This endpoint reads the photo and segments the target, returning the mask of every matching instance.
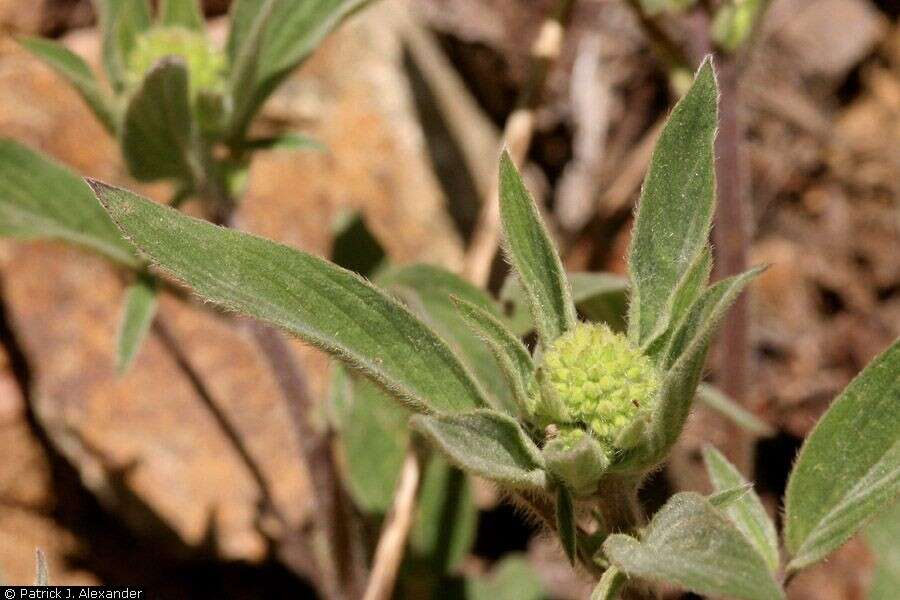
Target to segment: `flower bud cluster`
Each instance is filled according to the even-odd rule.
[[[605,325],[581,323],[553,342],[544,355],[538,393],[532,395],[532,411],[539,425],[555,425],[562,436],[569,436],[573,428],[586,431],[608,448],[612,449],[617,438],[640,416],[648,414],[660,385],[659,376],[650,359],[631,344],[625,336],[615,333]],[[572,441],[579,439],[576,433]]]

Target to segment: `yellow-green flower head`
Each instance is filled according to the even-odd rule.
[[[162,59],[169,56],[177,56],[184,59],[188,73],[191,98],[196,98],[199,91],[203,90],[220,91],[224,86],[227,61],[224,53],[212,46],[204,34],[181,27],[154,27],[137,36],[135,44],[128,57],[128,81],[131,87],[139,85],[150,69]]]
[[[652,361],[631,344],[625,336],[615,333],[605,325],[581,323],[553,342],[542,359],[540,393],[533,395],[533,412],[540,425],[555,424],[562,433],[573,428],[583,429],[608,447],[612,447],[615,441],[637,418],[648,414],[660,385],[659,377]]]

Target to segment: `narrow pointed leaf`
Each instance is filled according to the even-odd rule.
[[[697,400],[701,402],[706,406],[727,417],[732,421],[747,431],[761,437],[770,437],[775,435],[775,431],[772,426],[738,404],[714,386],[702,383],[697,387]]]
[[[535,203],[507,152],[503,151],[500,163],[500,210],[505,239],[505,249],[510,261],[518,274],[522,286],[529,301],[538,334],[543,344],[548,345],[574,325],[576,321],[575,308],[568,283],[559,256],[543,222]]]
[[[715,507],[723,510],[741,499],[751,491],[753,487],[751,483],[746,483],[740,485],[722,490],[709,495],[707,500]]]
[[[118,263],[132,267],[140,264],[129,243],[124,239],[82,179],[63,166],[11,140],[0,140],[0,234],[28,239],[44,238],[61,240],[91,249]]]
[[[416,410],[439,412],[461,411],[484,405],[476,384],[444,342],[400,304],[356,275],[318,258],[260,238],[211,225],[122,190],[91,181],[96,194],[127,238],[166,272],[190,285],[200,296],[232,310],[245,313],[286,330],[333,355],[366,374]]]
[[[668,349],[671,340],[690,308],[705,289],[712,269],[712,258],[710,249],[707,244],[697,255],[694,261],[683,275],[672,294],[663,316],[657,323],[657,330],[645,343],[646,353],[656,359]]]
[[[435,416],[415,415],[410,419],[410,425],[432,443],[454,464],[466,471],[517,489],[544,488],[547,482],[542,459],[539,451],[515,420],[503,414],[488,410],[480,410],[468,413]]]
[[[266,19],[265,26],[258,40],[254,41],[251,35],[256,17],[266,9],[266,4],[273,0],[237,0],[232,8],[231,15],[232,26],[227,45],[228,54],[233,64],[238,64],[240,57],[249,55],[245,48],[249,42],[256,46],[256,64],[253,69],[253,77],[245,80],[249,84],[242,89],[242,99],[236,109],[232,132],[236,139],[242,137],[253,115],[280,82],[295,68],[304,61],[329,33],[345,18],[366,4],[368,0],[309,0],[302,2],[294,0],[274,0],[271,17]]]
[[[622,471],[647,468],[663,460],[681,433],[693,402],[702,373],[710,339],[718,323],[741,291],[762,270],[758,268],[718,282],[706,290],[691,308],[673,338],[669,355],[673,365],[666,371],[650,423],[650,446],[625,454],[615,467]]]
[[[603,574],[591,595],[590,600],[617,600],[627,581],[627,575],[614,566],[610,566]]]
[[[717,87],[711,62],[708,58],[701,66],[689,91],[673,110],[657,142],[642,189],[629,254],[629,271],[633,285],[629,316],[629,336],[638,345],[642,345],[657,331],[664,330],[671,315],[666,310],[677,284],[706,245],[715,203],[715,182],[713,145],[717,120]]]
[[[168,178],[189,182],[193,179],[195,170],[192,166],[194,137],[194,127],[188,95],[188,74],[183,60],[172,57],[162,60],[149,71],[141,86],[131,98],[125,112],[121,134],[122,151],[131,175],[140,180],[145,181]]]
[[[562,547],[571,565],[574,566],[577,560],[577,535],[578,533],[573,499],[567,487],[563,485],[558,485],[556,499],[556,526]]]
[[[286,133],[281,135],[247,140],[242,147],[247,149],[260,150],[290,151],[307,150],[319,152],[326,152],[328,149],[326,145],[320,141],[307,135],[298,133]]]
[[[654,516],[640,541],[628,535],[613,534],[604,542],[603,549],[610,562],[629,575],[649,580],[666,582],[699,594],[743,600],[778,600],[784,598],[784,594],[769,571],[765,562],[737,528],[723,514],[700,495],[691,491],[674,495]]]
[[[204,24],[204,19],[202,10],[198,0],[161,0],[160,7],[160,22],[165,26],[180,26],[191,30],[202,31]]]
[[[26,50],[44,62],[65,79],[72,85],[108,132],[114,134],[117,128],[117,119],[111,100],[102,89],[86,62],[79,56],[60,44],[46,39],[35,37],[25,37],[18,40]]]
[[[780,563],[777,534],[774,524],[767,514],[758,496],[752,488],[737,500],[722,509],[753,546],[764,560],[773,574],[777,573]],[[724,456],[711,446],[706,446],[703,451],[707,472],[715,491],[720,492],[747,484],[745,480],[736,468],[728,462]]]
[[[458,311],[492,352],[503,373],[521,416],[527,414],[529,385],[534,375],[534,364],[528,351],[519,339],[514,335],[492,314],[480,306],[454,296],[453,299]]]
[[[128,289],[125,301],[125,308],[119,333],[117,353],[117,369],[120,374],[125,373],[132,363],[150,327],[156,312],[156,299],[157,289],[155,279],[149,276],[142,276]]]
[[[820,560],[844,543],[876,512],[895,501],[900,493],[900,356],[900,339],[862,370],[833,403],[804,443],[789,480],[786,495],[785,542],[792,559],[787,569],[797,570]]]
[[[136,36],[151,26],[151,15],[150,6],[147,0],[95,0],[98,10],[102,36],[102,56],[108,79],[117,92],[125,88],[125,73],[127,66],[127,58],[134,46]]]
[[[500,366],[488,346],[470,329],[455,307],[451,298],[457,295],[466,297],[476,305],[495,315],[499,315],[499,309],[487,293],[449,271],[433,266],[420,264],[388,269],[379,275],[376,282],[388,291],[396,294],[407,305],[409,309],[446,340],[478,383],[489,406],[504,413],[515,415],[517,411],[512,392],[506,383]]]

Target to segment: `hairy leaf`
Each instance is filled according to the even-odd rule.
[[[227,49],[232,65],[239,64],[244,56],[251,56],[245,47],[250,43],[255,49],[252,54],[257,56],[250,79],[245,72],[240,78],[247,83],[238,89],[241,93],[235,96],[236,103],[232,134],[237,139],[242,137],[251,118],[269,95],[288,74],[308,57],[330,31],[336,27],[344,18],[366,4],[368,0],[309,0],[302,2],[294,0],[237,0],[232,7],[231,14],[232,25],[227,45]],[[256,19],[264,17],[258,40],[252,34]],[[271,15],[266,17],[267,10],[271,10]]]
[[[785,544],[792,557],[787,569],[794,571],[818,561],[847,541],[876,512],[894,501],[900,492],[900,355],[900,339],[870,363],[848,386],[818,423],[804,443],[789,480],[786,493]]]
[[[745,495],[722,509],[753,546],[764,560],[773,574],[777,573],[780,563],[777,534],[774,524],[767,514],[758,496],[751,488]],[[739,472],[724,456],[711,446],[706,446],[703,451],[706,468],[714,490],[721,492],[747,483]]]
[[[461,295],[492,314],[499,315],[499,310],[487,293],[452,273],[437,267],[419,264],[385,270],[376,281],[386,289],[397,294],[417,316],[434,329],[455,350],[456,354],[473,375],[485,394],[485,399],[492,408],[512,415],[516,414],[516,406],[511,391],[505,382],[500,366],[491,351],[476,334],[469,329],[451,301],[452,296]]]
[[[180,26],[191,30],[202,31],[204,24],[204,18],[201,6],[198,0],[161,0],[160,5],[160,22],[166,26]]]
[[[102,38],[102,57],[108,79],[115,91],[122,91],[125,86],[125,75],[127,58],[134,46],[136,36],[151,27],[151,14],[149,2],[145,0],[94,0],[98,9]]]
[[[569,489],[563,485],[557,485],[556,494],[556,529],[563,549],[571,565],[574,566],[577,560],[577,552],[578,532],[573,499]]]
[[[514,419],[502,414],[488,410],[478,410],[468,413],[435,416],[415,415],[410,420],[411,426],[444,453],[452,463],[469,472],[517,489],[544,488],[547,483],[540,452]]]
[[[119,333],[117,351],[117,369],[120,374],[125,373],[132,363],[150,327],[156,312],[156,295],[157,291],[155,279],[149,276],[140,276],[130,287],[127,292],[125,302],[125,308]]]
[[[654,516],[640,541],[627,535],[615,534],[608,537],[603,546],[606,556],[615,566],[631,576],[670,583],[696,593],[747,600],[772,600],[784,598],[784,594],[770,573],[764,560],[735,526],[703,497],[692,491],[674,495]]]
[[[354,274],[318,258],[257,237],[221,228],[143,199],[127,191],[91,181],[96,194],[127,238],[164,270],[194,288],[200,296],[235,311],[242,312],[286,330],[339,358],[378,382],[417,411],[454,412],[482,406],[484,401],[475,383],[445,343],[399,303]]]
[[[727,417],[732,421],[747,431],[761,437],[772,437],[775,433],[773,427],[743,407],[727,396],[720,390],[712,385],[701,383],[697,389],[697,399],[706,406]]]
[[[708,288],[692,306],[672,340],[671,349],[668,355],[673,364],[666,372],[650,422],[650,442],[649,455],[643,447],[626,454],[615,467],[620,470],[644,469],[656,464],[664,458],[681,433],[690,410],[702,373],[710,338],[721,318],[742,290],[762,269],[755,269],[721,281]]]
[[[895,600],[896,593],[900,586],[900,546],[897,542],[900,538],[900,503],[896,502],[888,508],[866,528],[866,536],[869,546],[876,558],[876,564],[869,592],[868,600]]]
[[[90,68],[82,58],[62,45],[53,41],[37,37],[25,37],[18,40],[26,50],[44,62],[64,78],[72,85],[108,132],[115,134],[117,127],[116,111],[107,95],[101,88]]]
[[[139,262],[129,244],[123,238],[82,179],[61,165],[11,140],[0,140],[0,234],[28,239],[39,238],[57,239],[89,248],[121,264],[132,267],[137,266]]]
[[[715,507],[721,509],[726,508],[746,496],[753,488],[752,484],[748,483],[744,483],[734,487],[727,488],[721,491],[710,494],[707,499]]]
[[[579,496],[588,496],[595,492],[601,477],[608,468],[610,462],[605,450],[601,444],[590,435],[584,435],[570,447],[568,442],[558,438],[548,441],[542,450],[549,471],[569,487],[572,492]]]
[[[712,267],[712,257],[710,248],[707,244],[696,257],[694,261],[683,275],[673,292],[665,310],[669,316],[669,320],[660,320],[657,325],[657,329],[645,343],[645,353],[657,360],[668,350],[672,337],[678,329],[690,308],[706,288]]]
[[[713,145],[717,119],[717,88],[711,61],[707,59],[698,71],[691,89],[675,107],[658,139],[641,192],[629,254],[629,271],[632,283],[632,294],[629,312],[629,337],[638,345],[643,345],[655,332],[664,330],[671,317],[670,298],[679,282],[706,245],[715,203],[715,182]]]
[[[502,224],[505,236],[505,248],[510,261],[518,274],[522,286],[528,298],[538,334],[543,344],[548,345],[576,323],[576,313],[569,286],[558,254],[548,233],[533,199],[527,190],[519,173],[508,154],[504,150],[500,163],[500,208]]]
[[[457,297],[452,296],[458,311],[492,352],[495,359],[500,366],[520,414],[525,416],[528,412],[528,388],[533,377],[535,367],[528,351],[519,339],[514,335],[493,315],[482,307]]]

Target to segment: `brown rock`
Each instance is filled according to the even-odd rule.
[[[34,372],[36,413],[55,445],[75,464],[87,486],[134,529],[150,536],[144,507],[160,518],[188,544],[200,544],[212,523],[222,555],[255,560],[265,551],[258,525],[260,489],[157,332],[151,334],[128,375],[117,379],[113,370],[115,338],[126,279],[97,257],[52,243],[17,244],[3,273],[10,316]],[[308,66],[291,79],[267,108],[268,124],[307,131],[328,145],[329,153],[268,153],[253,165],[248,197],[237,219],[248,229],[319,254],[328,253],[332,220],[343,210],[360,208],[395,259],[458,263],[461,252],[430,171],[401,70],[399,45],[374,11],[335,35]],[[244,326],[173,298],[162,299],[162,320],[208,391],[211,401],[234,427],[289,525],[296,526],[307,514],[306,480],[285,406],[272,377]],[[9,135],[50,153],[87,174],[135,188],[125,175],[114,143],[105,135],[78,98],[57,77],[7,40],[0,45],[0,135]],[[323,356],[297,343],[298,355],[306,365],[316,397],[325,395],[327,362]],[[78,32],[70,41],[80,49],[97,48],[91,33]],[[164,197],[166,185],[137,188],[155,197]]]

